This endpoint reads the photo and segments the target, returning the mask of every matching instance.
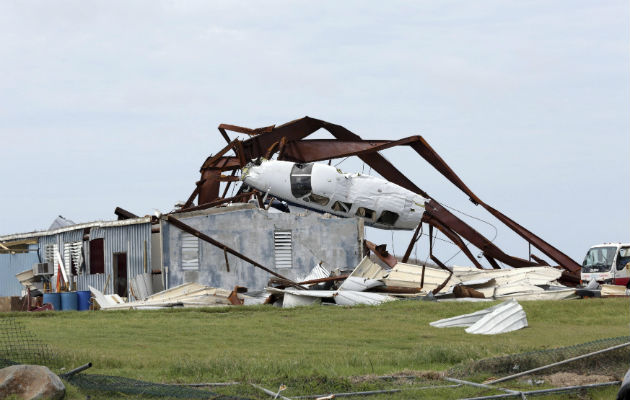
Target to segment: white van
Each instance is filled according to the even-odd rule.
[[[582,264],[581,279],[585,285],[594,278],[601,283],[607,283],[619,285],[626,285],[630,279],[630,243],[606,243],[590,247]]]

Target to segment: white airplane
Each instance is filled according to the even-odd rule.
[[[273,160],[264,160],[258,165],[251,163],[243,169],[241,179],[249,186],[291,204],[323,213],[328,213],[341,217],[361,217],[367,225],[383,229],[414,230],[420,222],[424,211],[424,205],[427,199],[386,180],[368,175],[344,173],[332,166],[316,163],[297,163]]]

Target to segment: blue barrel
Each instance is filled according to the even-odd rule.
[[[91,291],[77,291],[78,301],[78,310],[81,311],[89,310],[90,308]]]
[[[52,304],[55,311],[57,311],[61,310],[61,298],[60,293],[44,293],[43,298],[43,304],[48,303]]]
[[[62,292],[61,295],[61,310],[66,311],[74,311],[78,310],[78,297],[76,292]]]

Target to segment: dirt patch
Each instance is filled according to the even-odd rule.
[[[444,376],[444,372],[428,371],[420,371],[407,370],[384,376],[380,376],[373,374],[351,377],[349,381],[355,384],[367,382],[380,381],[386,380],[391,381],[397,381],[397,382],[421,379],[430,380],[439,380]]]
[[[568,372],[560,372],[550,375],[544,376],[543,379],[547,382],[556,387],[571,386],[583,385],[616,381],[616,378],[612,376],[602,375],[584,375]]]

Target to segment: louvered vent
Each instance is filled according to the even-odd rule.
[[[182,258],[181,256],[183,270],[199,270],[199,239],[191,234],[183,233],[182,236]]]
[[[274,248],[275,264],[275,268],[279,269],[292,267],[292,230],[274,230]]]
[[[64,265],[67,274],[76,275],[79,271],[80,266],[82,262],[82,242],[73,242],[71,243],[64,243]]]
[[[55,251],[59,249],[57,244],[47,244],[45,248],[45,254],[46,262],[48,262],[54,265],[55,264],[54,255]]]

